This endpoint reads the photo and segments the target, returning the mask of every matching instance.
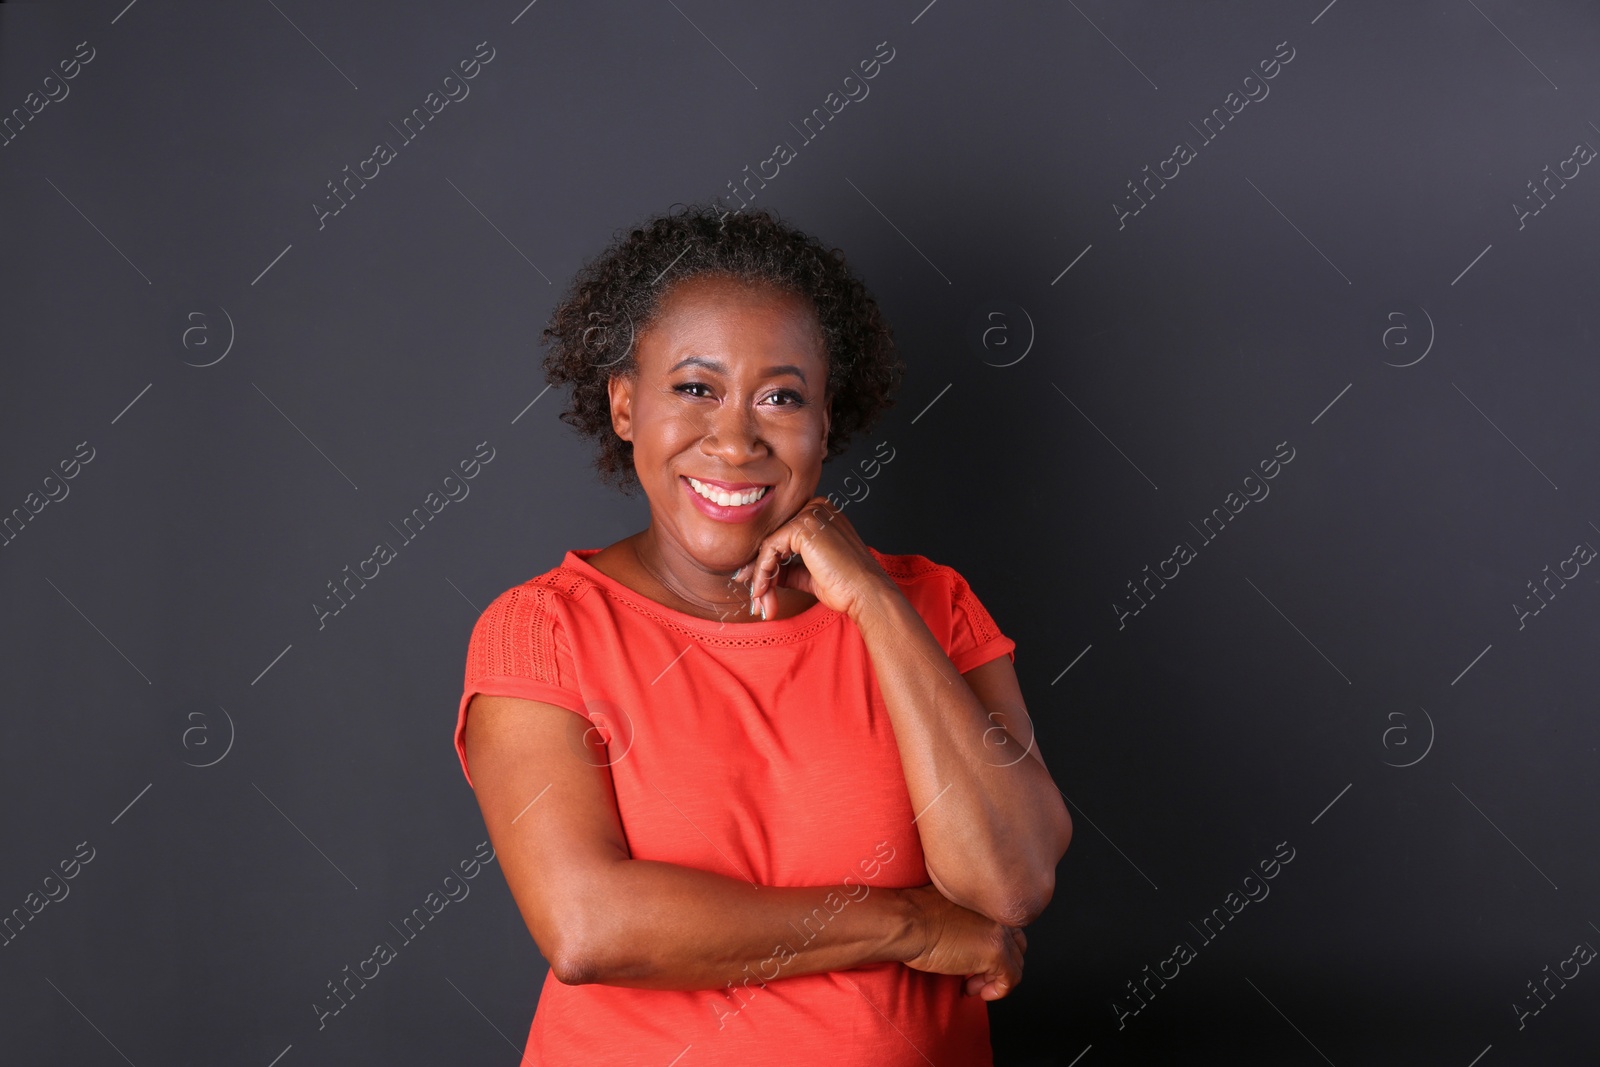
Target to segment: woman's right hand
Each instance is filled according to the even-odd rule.
[[[1006,926],[951,901],[931,885],[901,890],[912,901],[917,917],[917,942],[922,946],[915,956],[904,961],[908,967],[926,972],[967,976],[965,992],[991,1002],[1006,996],[1021,980],[1026,939],[1021,928]]]

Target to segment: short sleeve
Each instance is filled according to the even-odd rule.
[[[474,694],[510,696],[552,704],[586,716],[583,698],[577,689],[574,663],[565,628],[561,624],[559,594],[545,586],[525,584],[510,588],[496,598],[475,622],[468,645],[464,683],[455,731],[455,746],[468,785],[472,784],[465,748],[466,712]]]
[[[1015,641],[1001,633],[998,625],[963,577],[951,567],[941,567],[948,585],[951,609],[950,622],[951,631],[948,655],[959,672],[965,673],[1005,653],[1015,663]]]

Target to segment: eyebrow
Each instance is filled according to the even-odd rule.
[[[717,373],[725,374],[728,370],[724,364],[704,356],[690,356],[680,361],[668,370],[670,374],[686,366],[700,366]],[[778,374],[787,373],[795,375],[804,383],[808,384],[804,371],[792,364],[783,364],[766,368],[762,373],[770,377]]]

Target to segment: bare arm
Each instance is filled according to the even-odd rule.
[[[942,973],[985,972],[984,961],[971,961],[974,926],[931,890],[865,886],[769,887],[677,864],[630,859],[620,821],[605,748],[593,740],[584,718],[554,704],[478,694],[470,704],[464,743],[480,808],[509,887],[534,940],[559,980],[567,984],[595,983],[653,989],[710,989],[897,960]],[[937,960],[934,942],[957,940],[938,931],[961,923],[968,957]],[[1013,975],[1003,966],[989,967],[1001,997],[1020,976],[1020,948]],[[1014,950],[995,941],[996,958]]]
[[[1027,925],[1042,911],[1053,895],[1055,868],[1071,840],[1071,818],[1036,746],[1013,665],[1004,655],[961,675],[920,616],[895,584],[884,581],[856,614],[893,726],[930,876],[949,899],[1007,925]]]

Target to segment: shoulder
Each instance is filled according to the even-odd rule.
[[[880,552],[869,546],[869,550],[882,568],[909,597],[913,590],[923,594],[953,586],[958,583],[965,584],[959,573],[951,566],[937,562],[922,554],[893,554]]]
[[[952,656],[952,660],[963,672],[1001,653],[1013,653],[1015,642],[1003,633],[996,621],[962,574],[950,565],[937,562],[921,554],[882,554],[869,546],[869,550]]]
[[[868,547],[885,572],[895,583],[902,593],[926,619],[931,613],[946,614],[971,595],[966,581],[954,567],[935,561],[924,555],[915,553],[901,554],[882,553]]]
[[[499,593],[479,615],[475,630],[489,629],[523,631],[551,624],[582,603],[596,586],[587,575],[563,563],[508,588]]]

